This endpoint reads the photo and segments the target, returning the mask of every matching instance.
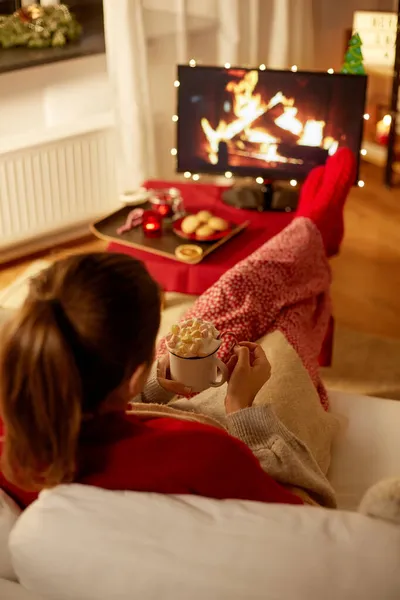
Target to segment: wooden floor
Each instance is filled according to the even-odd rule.
[[[362,165],[362,176],[366,183],[364,189],[354,188],[346,205],[345,217],[346,233],[341,255],[332,261],[333,275],[332,293],[336,320],[345,326],[365,332],[388,337],[400,338],[400,189],[388,191],[382,184],[382,171],[369,165]],[[40,255],[41,258],[55,259],[72,253],[90,251],[98,251],[105,248],[105,242],[92,238],[64,248],[57,248]],[[4,288],[26,269],[32,258],[1,268],[0,273],[0,289]]]

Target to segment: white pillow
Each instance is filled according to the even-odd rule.
[[[10,546],[14,567],[23,585],[47,597],[59,600],[133,600],[181,600],[244,600],[260,599],[287,600],[394,600],[400,598],[400,528],[359,514],[324,509],[233,501],[219,501],[193,496],[172,496],[142,493],[107,491],[86,486],[69,485],[45,492],[21,516],[11,535]]]
[[[0,578],[16,581],[16,576],[11,563],[11,559],[8,546],[9,537],[11,530],[18,518],[21,512],[15,502],[6,495],[4,491],[0,490]]]

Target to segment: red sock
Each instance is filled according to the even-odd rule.
[[[343,213],[345,201],[352,186],[355,182],[356,174],[356,161],[353,153],[347,148],[341,148],[333,156],[328,158],[325,167],[318,167],[312,170],[303,184],[296,215],[306,217],[312,220],[319,229],[322,236],[327,256],[332,257],[338,253],[344,234],[344,228]]]

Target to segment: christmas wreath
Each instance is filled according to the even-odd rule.
[[[76,41],[81,36],[82,28],[66,5],[60,5],[44,7],[37,4],[33,4],[20,9],[11,15],[0,16],[0,46],[4,49],[20,46],[32,48],[63,47],[69,42]]]

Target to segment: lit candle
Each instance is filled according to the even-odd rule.
[[[162,216],[154,211],[145,211],[143,215],[142,222],[142,228],[145,235],[149,237],[159,237],[162,232]]]
[[[379,121],[376,126],[376,138],[378,143],[383,145],[387,145],[392,119],[391,115],[385,115],[382,120]]]

